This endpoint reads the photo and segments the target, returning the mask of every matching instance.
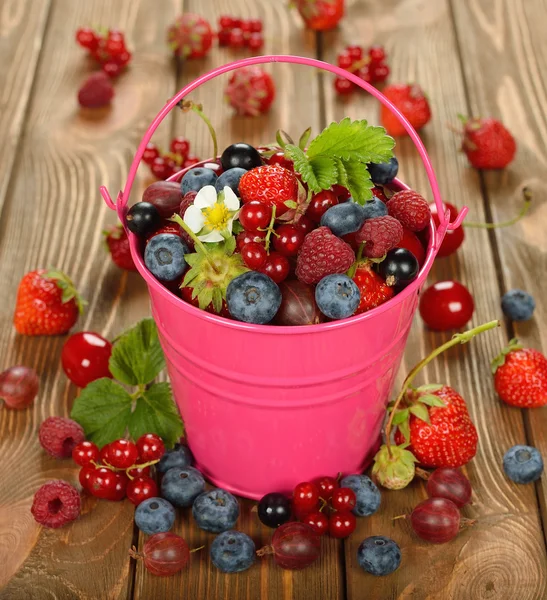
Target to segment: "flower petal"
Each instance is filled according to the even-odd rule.
[[[224,203],[226,207],[230,210],[234,211],[239,209],[240,205],[239,199],[231,188],[225,185],[224,190]]]
[[[211,185],[207,185],[202,188],[198,193],[194,200],[193,205],[200,209],[208,208],[213,206],[217,201],[217,193],[215,187]]]
[[[199,239],[204,242],[220,242],[224,240],[224,238],[221,233],[217,230],[214,230],[204,235],[198,236],[198,240]]]
[[[194,233],[198,233],[203,227],[205,222],[205,218],[202,212],[199,208],[194,205],[190,205],[186,210],[184,214],[184,221],[188,226]]]
[[[227,227],[226,228],[229,233],[232,234],[233,226],[233,222],[234,218],[230,218],[227,223]]]

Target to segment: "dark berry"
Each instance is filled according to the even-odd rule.
[[[214,533],[219,533],[227,531],[233,528],[239,516],[240,509],[237,499],[230,493],[221,489],[213,489],[199,495],[194,501],[192,507],[192,515],[198,527],[206,531]]]
[[[291,501],[283,494],[274,492],[265,495],[258,504],[258,516],[261,522],[268,527],[275,528],[287,522],[291,516]]]
[[[244,571],[251,567],[256,559],[255,550],[255,545],[251,538],[244,533],[236,531],[226,531],[217,536],[213,541],[210,548],[210,554],[212,563],[221,571],[225,573],[236,573]]]
[[[362,226],[367,216],[363,207],[359,204],[352,202],[347,202],[330,207],[323,215],[319,225],[328,227],[336,236],[340,237],[358,231]]]
[[[161,218],[159,213],[155,206],[147,202],[138,202],[130,208],[126,216],[126,224],[130,231],[139,237],[143,237],[152,232],[160,226],[161,222]]]
[[[538,480],[541,476],[544,466],[542,457],[536,448],[530,446],[520,445],[516,445],[508,450],[503,457],[503,468],[507,476],[513,481],[520,484],[526,484]]]
[[[186,172],[181,181],[181,190],[183,195],[184,195],[191,191],[199,192],[204,186],[211,185],[215,186],[218,176],[213,170],[201,167],[196,167]]]
[[[187,467],[183,468],[177,467],[173,467],[166,472],[161,483],[161,494],[175,506],[180,507],[190,507],[194,501],[205,489],[205,482],[200,472],[196,469],[192,467]]]
[[[144,533],[151,535],[162,532],[169,531],[173,526],[176,514],[173,505],[166,500],[158,497],[153,497],[143,500],[136,508],[134,517],[136,526]]]
[[[223,191],[226,186],[232,189],[232,190],[239,198],[239,183],[241,178],[246,172],[246,170],[241,168],[236,167],[225,171],[219,176],[215,183],[215,187],[218,193],[219,192]]]
[[[262,161],[260,155],[256,149],[248,144],[244,143],[236,143],[227,147],[222,154],[221,159],[222,168],[226,171],[232,168],[241,168],[248,170],[262,165]]]
[[[398,161],[396,157],[392,157],[387,163],[371,163],[367,164],[367,167],[373,182],[377,184],[385,185],[391,183],[398,173]]]
[[[501,301],[502,312],[510,319],[513,321],[525,321],[532,318],[536,304],[534,298],[528,293],[519,289],[512,289],[504,294]]]
[[[419,264],[415,256],[410,251],[405,248],[395,248],[387,253],[386,257],[378,266],[378,271],[382,277],[386,280],[386,284],[391,287],[404,288],[415,279],[419,270]]]
[[[275,315],[281,303],[281,293],[276,283],[268,276],[258,272],[250,271],[235,278],[229,283],[226,294],[226,300],[229,312],[236,319],[247,323],[264,324],[269,323]]]
[[[383,576],[388,575],[393,572],[399,567],[401,560],[401,552],[398,544],[389,538],[382,536],[372,536],[362,541],[357,552],[357,560],[360,567],[366,572],[376,576]]]
[[[189,253],[189,248],[180,236],[171,234],[161,234],[153,237],[146,246],[144,254],[144,262],[149,271],[160,281],[174,281],[180,278],[184,273],[188,266],[185,259],[185,255]]]

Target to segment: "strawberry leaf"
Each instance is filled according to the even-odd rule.
[[[374,185],[367,170],[364,165],[356,161],[342,160],[342,164],[347,175],[347,184],[345,187],[349,190],[354,201],[360,204],[364,205],[366,201],[372,199],[373,195],[371,190]]]
[[[416,390],[416,391],[421,392],[426,392],[426,393],[430,392],[434,392],[440,390],[443,386],[440,384],[424,384],[426,385],[419,386]]]
[[[412,414],[421,420],[427,423],[431,422],[430,421],[428,409],[424,405],[420,404],[415,404],[409,409]]]
[[[393,420],[393,424],[395,425],[399,425],[406,421],[408,421],[409,417],[409,409],[402,409],[404,410],[397,411],[394,416]]]
[[[442,399],[432,394],[426,394],[418,398],[418,402],[433,407],[444,407],[445,405]]]
[[[306,147],[307,144],[311,135],[311,127],[308,127],[302,134],[300,137],[298,145],[301,149],[305,151]]]
[[[409,422],[410,421],[406,420],[401,423],[398,426],[399,431],[400,431],[404,438],[406,442],[409,442],[410,438],[410,429]]]

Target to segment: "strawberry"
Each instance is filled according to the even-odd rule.
[[[344,0],[296,0],[296,6],[307,27],[312,30],[319,31],[329,30],[335,28],[344,15]]]
[[[169,46],[176,56],[185,59],[201,58],[205,56],[211,48],[213,40],[213,31],[208,21],[199,15],[189,13],[185,13],[177,18],[174,24],[169,27],[167,33],[167,39]]]
[[[72,281],[63,272],[52,270],[38,270],[27,273],[22,279],[18,289],[14,319],[15,330],[19,333],[25,335],[56,335],[63,334],[69,331],[77,321],[78,314],[83,312],[84,302],[76,290]]]
[[[241,178],[239,184],[239,193],[243,203],[255,201],[261,202],[269,206],[276,206],[276,216],[280,216],[290,208],[285,205],[286,201],[298,202],[298,181],[294,173],[278,165],[263,165],[246,172]]]
[[[239,116],[257,116],[268,111],[275,97],[275,85],[271,76],[258,66],[248,66],[235,70],[231,76],[227,84],[224,92],[226,100],[236,111]]]
[[[478,118],[469,119],[462,117],[464,126],[462,148],[472,166],[478,169],[503,169],[512,161],[516,152],[516,143],[511,133],[498,120],[491,118],[482,119]]]
[[[547,405],[547,358],[537,350],[524,348],[514,338],[492,362],[492,371],[494,375],[494,386],[502,401],[513,406],[529,408],[541,407]]]
[[[130,252],[129,240],[125,231],[122,225],[117,224],[102,232],[105,237],[105,242],[110,253],[113,261],[119,268],[130,271],[135,271],[137,270]]]
[[[448,386],[434,386],[428,385],[407,393],[407,407],[399,410],[394,419],[396,424],[395,443],[399,445],[409,440],[410,444],[408,449],[423,466],[436,468],[441,467],[460,467],[470,461],[476,454],[478,439],[477,431],[470,418],[465,401],[455,390]]]
[[[403,114],[407,118],[414,129],[418,130],[427,124],[431,117],[431,111],[428,101],[421,88],[417,84],[409,85],[390,85],[385,88],[383,93]],[[404,128],[390,109],[382,105],[381,110],[381,122],[389,135],[394,136],[404,136],[408,135]]]
[[[103,71],[91,74],[80,89],[78,93],[78,101],[81,106],[85,108],[99,108],[109,105],[114,95],[114,89],[111,80]]]
[[[393,297],[394,291],[392,287],[387,286],[384,280],[379,274],[372,270],[372,263],[367,261],[359,264],[352,278],[359,288],[361,299],[355,314],[359,314],[365,312],[382,304]]]

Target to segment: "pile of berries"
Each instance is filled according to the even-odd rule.
[[[351,45],[346,47],[344,51],[339,54],[337,58],[337,63],[339,67],[355,74],[368,83],[376,84],[385,82],[390,74],[390,70],[386,60],[385,49],[381,46],[371,46],[365,54],[362,46]],[[334,83],[334,87],[337,93],[341,95],[351,94],[359,87],[344,77],[336,77]]]
[[[149,143],[144,152],[142,159],[144,163],[148,165],[153,176],[160,180],[166,180],[177,172],[195,165],[199,163],[200,159],[190,153],[190,142],[185,138],[181,136],[177,136],[171,140],[168,153],[162,153],[160,149],[154,143]]]
[[[103,33],[89,28],[79,28],[76,33],[76,39],[79,45],[88,51],[90,57],[96,61],[101,65],[101,69],[110,77],[114,78],[120,75],[130,62],[132,57],[126,46],[124,35],[121,31],[111,29]]]
[[[219,23],[218,40],[219,46],[228,46],[232,48],[241,48],[246,47],[254,51],[260,50],[264,46],[264,41],[262,33],[263,29],[263,22],[259,19],[252,19],[246,20],[226,15],[219,17]]]

